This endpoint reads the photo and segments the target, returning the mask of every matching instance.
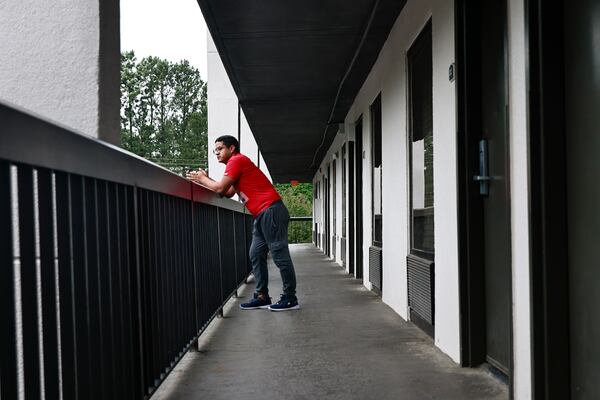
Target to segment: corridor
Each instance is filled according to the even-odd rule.
[[[242,399],[246,400],[289,399],[487,399],[508,399],[507,388],[483,370],[460,368],[433,346],[431,339],[410,323],[405,322],[375,295],[366,289],[311,244],[290,246],[298,277],[298,294],[301,310],[277,313],[266,310],[240,310],[238,305],[252,294],[253,284],[241,287],[239,299],[232,299],[225,308],[225,318],[215,320],[200,339],[199,351],[188,353],[155,394],[153,399]],[[271,296],[277,300],[281,285],[276,267],[270,262]]]

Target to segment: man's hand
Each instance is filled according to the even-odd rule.
[[[199,169],[195,171],[191,171],[187,172],[186,177],[190,180],[198,183],[202,183],[204,177],[208,177],[207,172],[200,168]]]
[[[220,195],[230,197],[235,194],[235,190],[233,187],[234,181],[230,178],[225,175],[221,181],[217,182],[207,176],[207,172],[200,168],[195,171],[189,171],[186,175],[187,179],[202,185],[216,192]]]

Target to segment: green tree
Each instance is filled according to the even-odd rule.
[[[296,186],[292,186],[289,184],[276,184],[275,186],[289,212],[291,217],[301,217],[312,216],[312,207],[313,185],[310,183],[301,183]],[[302,243],[311,242],[312,238],[312,223],[309,221],[297,221],[290,223],[288,234],[289,241],[292,243]]]
[[[176,63],[156,57],[147,57],[138,61],[133,51],[122,52],[121,63],[121,126],[122,144],[124,148],[180,174],[190,169],[207,166],[207,85],[201,79],[199,71],[186,60]]]

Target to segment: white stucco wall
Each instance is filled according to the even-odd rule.
[[[363,152],[362,167],[362,185],[360,189],[355,183],[355,190],[362,189],[363,241],[362,253],[363,257],[363,285],[369,289],[373,289],[369,279],[369,248],[372,243],[372,214],[371,210],[372,164],[371,121],[370,106],[379,94],[381,86],[380,85],[377,64],[371,72],[357,96],[345,119],[345,129],[351,140],[355,140],[356,121],[362,116],[362,148]],[[382,139],[383,147],[382,154],[383,176],[383,231],[384,253],[383,257],[384,269],[386,260],[385,247],[386,238],[385,234],[386,224],[386,191],[385,187],[386,165],[386,124],[383,94],[382,95]],[[355,265],[355,270],[361,266]],[[355,159],[355,163],[360,160]]]
[[[0,3],[0,76],[0,100],[14,104],[52,121],[89,136],[98,137],[99,111],[99,71],[100,21],[98,0],[70,0],[43,2],[36,0],[7,0]]]
[[[208,147],[210,151],[213,148],[215,139],[222,135],[229,135],[237,137],[238,127],[238,100],[226,72],[209,31],[207,37],[207,70],[208,119]],[[225,168],[224,164],[220,164],[217,160],[215,156],[209,153],[209,160],[208,167],[210,176],[217,180],[221,178],[224,172]]]
[[[259,163],[258,146],[256,143],[251,130],[245,117],[243,110],[240,110],[240,145],[241,151],[253,161],[257,166]],[[263,164],[262,156],[259,162]]]
[[[208,147],[210,151],[214,147],[214,140],[221,135],[230,135],[238,138],[238,99],[233,88],[209,31],[207,37],[208,97]],[[244,114],[241,110],[240,129],[240,144],[241,152],[252,160],[255,164],[259,165],[258,147]],[[213,179],[220,180],[225,170],[225,165],[218,162],[215,156],[209,153],[209,174]],[[260,169],[271,179],[268,169],[261,154],[260,159]]]
[[[335,184],[336,199],[334,204],[332,196],[331,209],[332,223],[333,225],[333,219],[334,207],[336,216],[335,219],[335,252],[333,255],[332,259],[341,266],[342,264],[341,248],[342,228],[342,221],[343,217],[342,208],[342,199],[344,195],[342,189],[342,147],[344,144],[346,138],[345,134],[338,134],[333,142],[336,146],[331,148],[332,152],[332,159],[335,154],[336,165],[335,166],[335,183],[333,179],[334,174],[333,169],[333,163],[331,163],[332,168],[331,172],[332,184],[332,191]]]
[[[527,128],[527,56],[525,30],[525,6],[523,0],[509,0],[508,5],[508,33],[509,49],[508,53],[509,73],[509,113],[510,117],[509,126],[511,201],[511,238],[513,301],[513,319],[514,399],[519,400],[530,399],[532,395],[531,382],[531,355],[530,296],[529,235],[528,176],[529,150]]]
[[[320,226],[322,223],[322,197],[320,189],[320,185],[322,185],[321,180],[322,182],[321,175],[317,173],[314,178],[313,181],[314,188],[318,189],[317,192],[317,198],[313,200],[313,222]]]
[[[364,284],[369,289],[368,249],[372,241],[371,196],[371,155],[370,106],[380,92],[382,96],[383,176],[383,300],[404,318],[408,318],[406,257],[409,253],[409,181],[406,88],[406,53],[429,19],[432,18],[433,64],[434,185],[435,195],[435,307],[435,344],[455,361],[460,363],[459,290],[457,222],[455,84],[448,81],[448,68],[454,61],[454,3],[440,0],[409,0],[391,31],[378,59],[364,83],[345,119],[345,127],[348,138],[353,140],[354,123],[362,114],[363,120],[363,148],[365,155],[363,166]],[[333,143],[322,165],[330,162],[331,154],[340,147],[341,143]]]
[[[456,91],[455,82],[449,82],[448,69],[455,60],[454,25],[454,3],[443,0],[432,0],[433,26],[433,116],[434,133],[435,239],[435,343],[456,362],[460,362],[460,313],[458,247],[458,221],[456,123]]]
[[[435,190],[435,344],[455,361],[460,363],[460,331],[457,200],[456,97],[455,83],[448,80],[448,68],[455,61],[454,24],[454,4],[441,0],[409,0],[394,26],[374,66],[358,94],[345,120],[346,140],[354,140],[354,122],[363,115],[363,148],[366,157],[363,161],[363,188],[364,242],[363,254],[367,255],[371,239],[371,143],[369,106],[381,91],[382,97],[383,165],[383,301],[392,307],[402,318],[407,318],[407,289],[405,256],[409,253],[409,177],[406,102],[406,52],[427,21],[432,18],[433,64],[434,186]],[[509,0],[508,5],[509,33],[508,42],[510,122],[511,240],[512,251],[514,392],[514,399],[530,399],[532,394],[531,381],[531,353],[528,200],[527,71],[527,52],[525,32],[525,9],[523,0]],[[322,168],[331,161],[331,156],[342,144],[335,141],[321,164]],[[368,288],[368,258],[364,257],[365,284]]]
[[[342,265],[341,256],[341,243],[340,239],[342,235],[342,174],[341,148],[347,139],[346,134],[338,134],[329,148],[313,179],[313,186],[320,182],[321,188],[321,197],[314,203],[319,205],[313,208],[317,212],[313,214],[313,220],[319,224],[320,233],[325,233],[325,228],[321,223],[324,217],[322,211],[324,198],[326,189],[324,185],[328,165],[331,167],[329,193],[330,198],[329,211],[329,223],[331,227],[330,235],[328,239],[333,246],[331,242],[333,234],[333,217],[334,207],[336,207],[336,245],[335,253],[330,257],[340,265]],[[334,205],[333,198],[333,162],[336,152],[339,156],[336,160],[336,200]]]

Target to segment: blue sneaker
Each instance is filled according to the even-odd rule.
[[[268,308],[271,303],[271,299],[268,295],[261,293],[260,294],[254,293],[253,299],[246,303],[240,304],[240,308],[245,310],[258,309]]]
[[[300,307],[297,300],[296,296],[283,294],[278,302],[269,306],[269,310],[274,311],[283,311],[299,309]]]

